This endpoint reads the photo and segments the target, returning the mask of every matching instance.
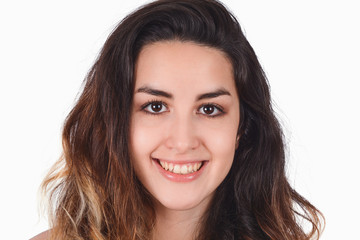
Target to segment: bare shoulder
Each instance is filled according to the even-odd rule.
[[[46,231],[45,231],[41,233],[30,239],[31,240],[48,240],[50,236],[49,234],[49,230],[48,230]]]

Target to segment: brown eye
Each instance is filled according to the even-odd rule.
[[[203,107],[203,112],[206,114],[210,115],[214,112],[215,108],[215,107],[210,105],[206,105],[204,106]]]
[[[149,106],[151,106],[151,110],[154,112],[160,112],[162,110],[163,106],[161,103],[153,103]]]
[[[163,112],[167,111],[167,107],[166,104],[160,101],[153,101],[146,104],[142,107],[142,110],[148,113],[153,114],[161,114]]]
[[[199,113],[209,117],[215,117],[220,115],[224,113],[223,109],[221,107],[214,104],[205,104],[200,107],[198,111]]]

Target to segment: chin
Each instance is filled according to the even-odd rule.
[[[201,209],[205,209],[208,205],[210,201],[212,198],[212,194],[209,196],[202,197],[198,196],[194,196],[194,194],[188,194],[184,195],[180,195],[182,196],[177,195],[167,196],[158,196],[155,198],[157,203],[157,207],[165,208],[166,209],[176,211],[184,211],[193,209],[197,208]]]

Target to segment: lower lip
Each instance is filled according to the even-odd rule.
[[[178,182],[190,182],[196,180],[203,172],[208,162],[203,160],[201,168],[197,171],[192,173],[186,174],[178,174],[168,171],[167,171],[161,167],[157,159],[152,159],[161,174],[167,179],[171,181]]]

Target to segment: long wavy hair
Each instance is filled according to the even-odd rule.
[[[285,153],[283,135],[278,121],[274,115],[267,80],[254,51],[245,37],[237,20],[220,2],[213,0],[160,0],[148,4],[135,11],[122,20],[108,38],[98,58],[86,77],[83,90],[75,106],[67,117],[63,129],[63,154],[45,179],[42,186],[45,193],[49,195],[51,227],[51,239],[143,240],[151,238],[156,218],[150,195],[136,177],[129,149],[129,124],[134,86],[134,69],[139,52],[145,45],[161,41],[172,41],[191,42],[223,51],[231,61],[240,103],[240,123],[238,133],[240,138],[231,169],[227,176],[217,189],[210,206],[202,218],[199,231],[194,238],[198,240],[263,239],[318,239],[322,229],[323,216],[312,204],[296,192],[289,184],[285,174]],[[304,230],[304,222],[309,223],[310,229]]]

